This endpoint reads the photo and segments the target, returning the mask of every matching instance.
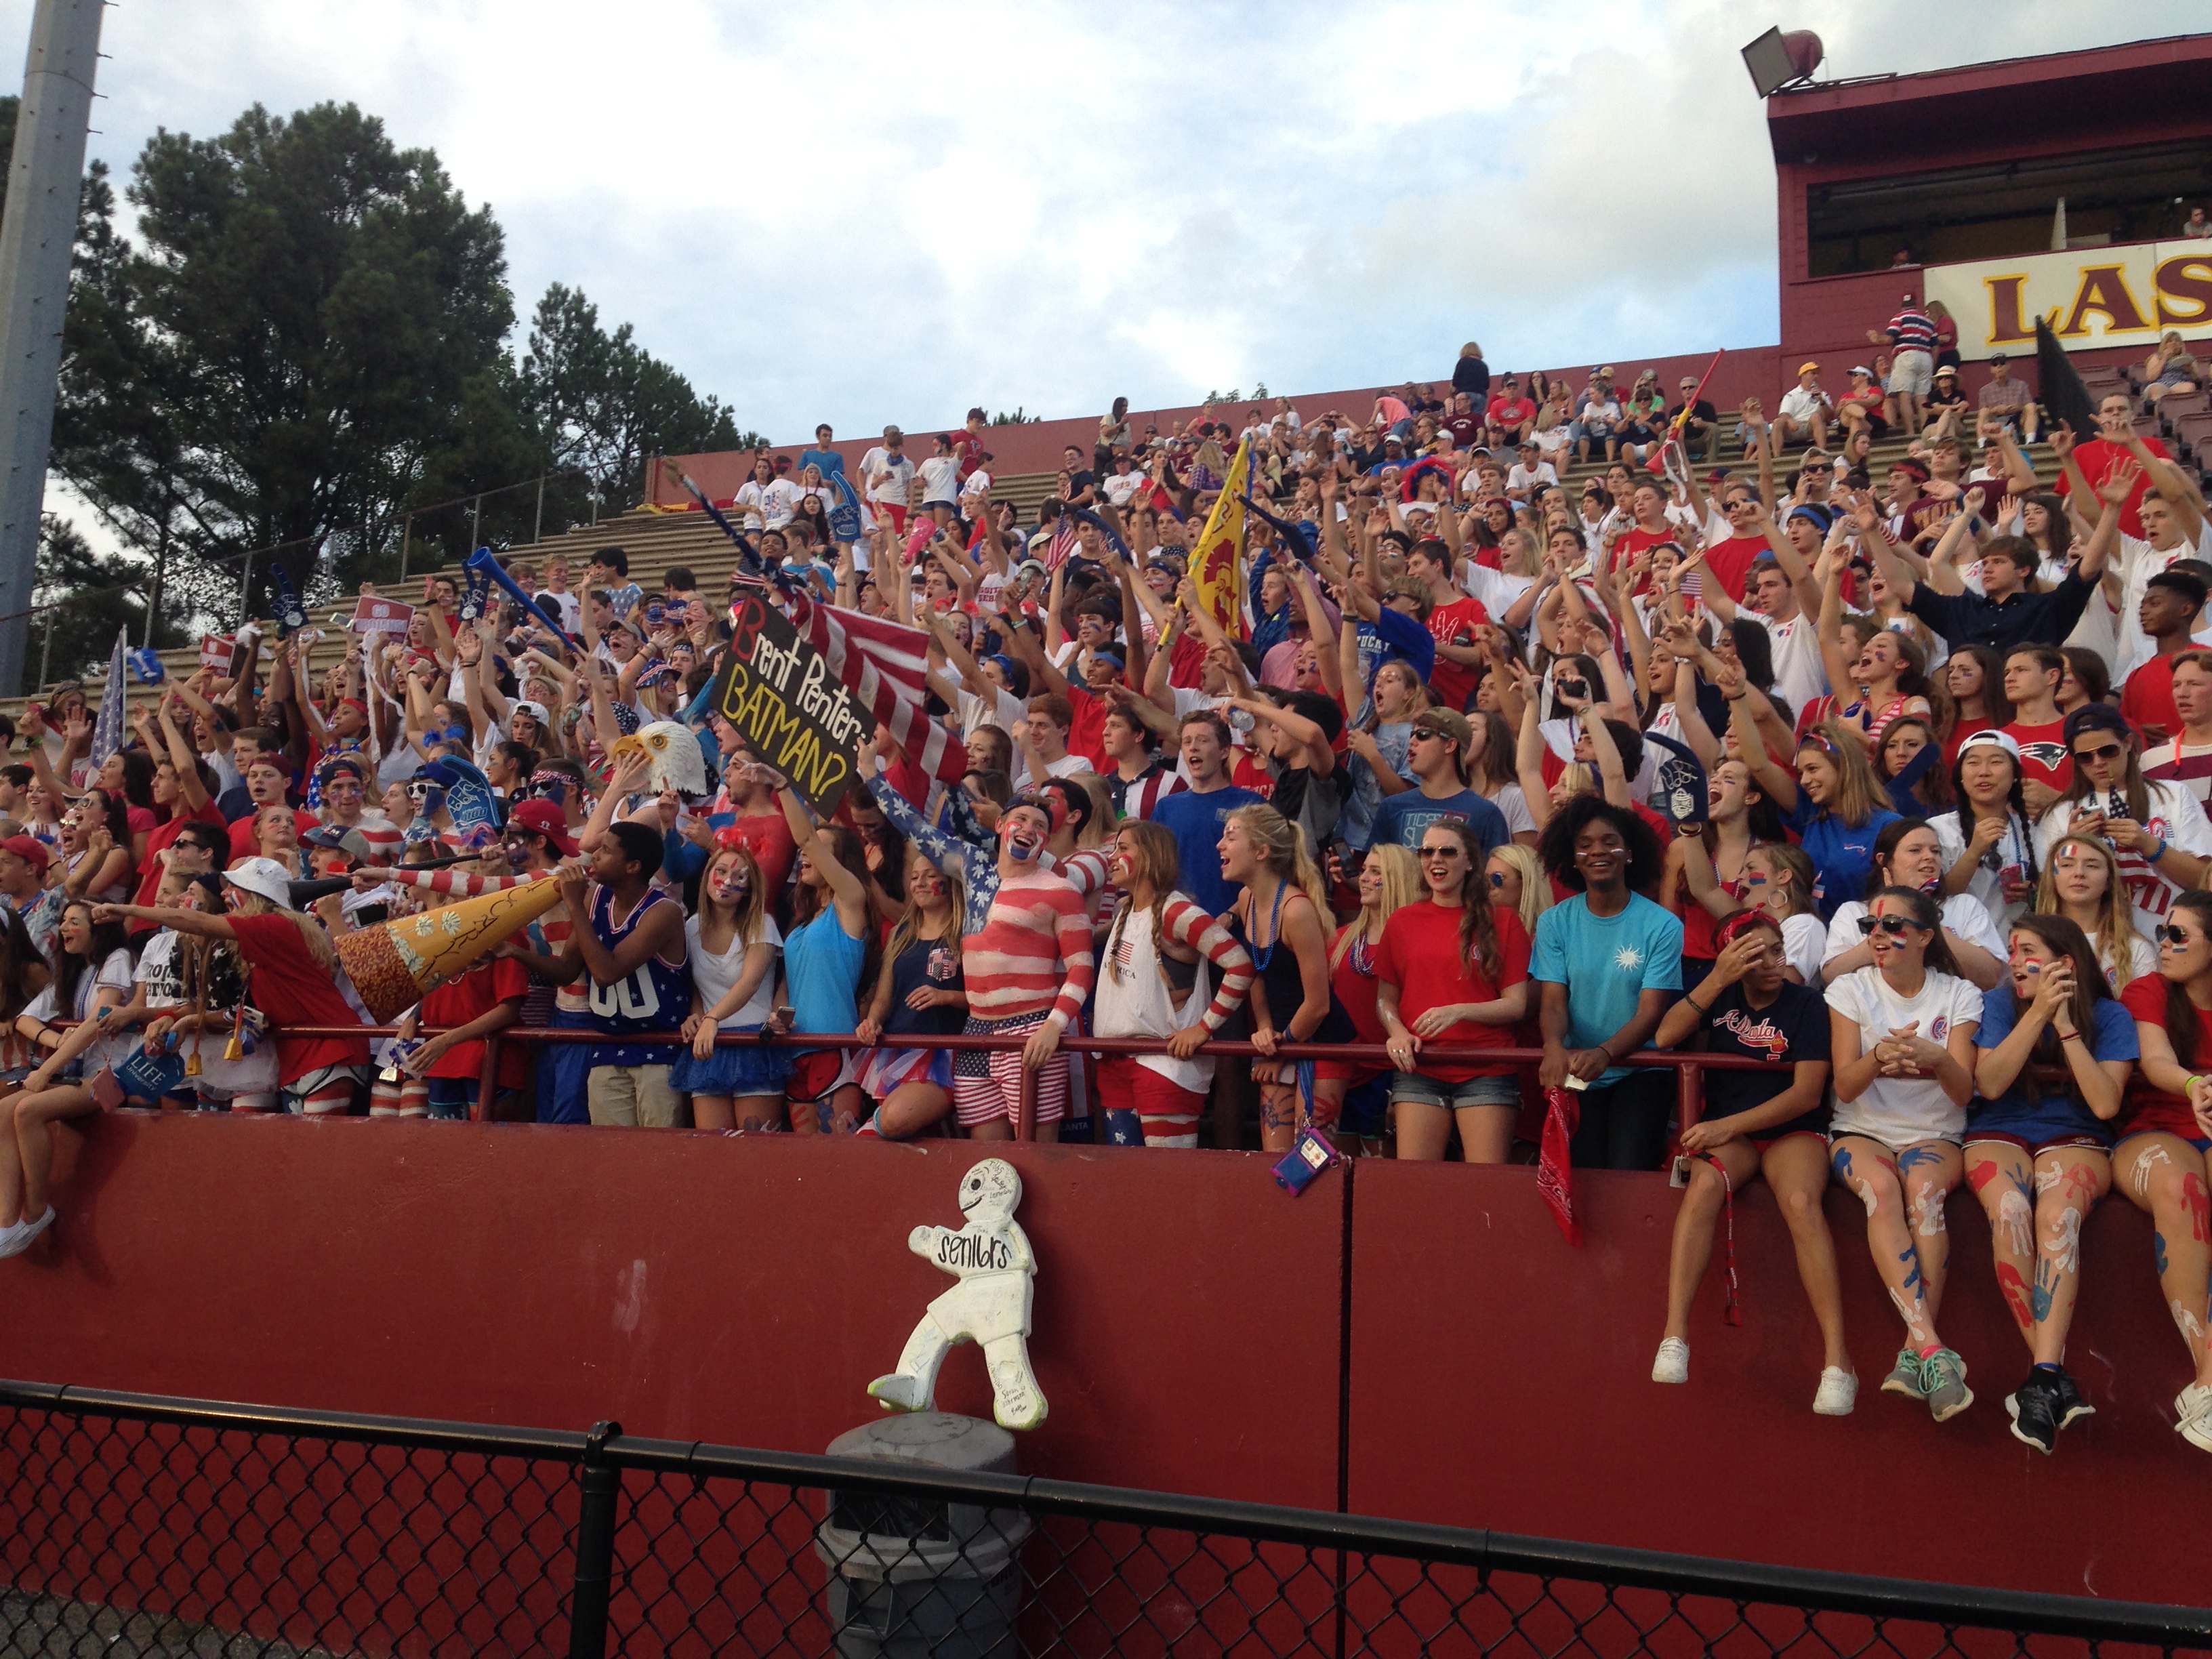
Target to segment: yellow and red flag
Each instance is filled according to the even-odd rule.
[[[1232,638],[1240,633],[1244,592],[1243,554],[1248,520],[1246,496],[1249,476],[1249,439],[1241,441],[1219,493],[1194,547],[1189,570],[1200,604]]]

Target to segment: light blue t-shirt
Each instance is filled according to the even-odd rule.
[[[1632,1018],[1643,990],[1680,990],[1683,933],[1680,920],[1656,902],[1632,893],[1622,912],[1607,918],[1591,915],[1584,896],[1578,894],[1546,910],[1537,921],[1529,971],[1530,979],[1564,985],[1568,994],[1569,1023],[1565,1045],[1570,1049],[1596,1048]],[[1609,1067],[1591,1086],[1607,1086],[1628,1076],[1630,1067]]]
[[[867,944],[845,933],[833,904],[828,904],[811,921],[793,928],[785,939],[785,975],[794,1016],[793,1030],[799,1033],[850,1033],[858,1024],[856,995]]]

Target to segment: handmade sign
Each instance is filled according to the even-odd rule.
[[[908,1249],[960,1280],[932,1302],[904,1346],[896,1371],[872,1381],[866,1391],[890,1410],[934,1410],[934,1384],[942,1363],[952,1346],[969,1340],[980,1344],[994,1395],[994,1416],[1006,1429],[1034,1429],[1046,1419],[1047,1403],[1030,1364],[1025,1340],[1030,1330],[1035,1260],[1024,1234],[1012,1217],[1023,1194],[1018,1174],[1005,1161],[991,1158],[972,1166],[960,1183],[957,1200],[966,1222],[959,1230],[918,1225],[908,1235]]]
[[[368,596],[357,599],[354,614],[345,626],[350,631],[364,634],[386,633],[406,634],[411,625],[416,608],[406,603]]]
[[[757,594],[745,594],[732,605],[732,644],[709,691],[708,710],[730,721],[760,761],[783,774],[817,813],[825,818],[833,813],[856,775],[858,745],[875,721],[836,674],[825,655],[801,639],[793,623]]]
[[[242,630],[240,635],[214,635],[204,636],[200,643],[198,661],[201,667],[216,671],[222,679],[234,681],[242,677],[258,645],[258,635]]]

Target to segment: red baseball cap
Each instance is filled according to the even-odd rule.
[[[43,872],[50,862],[50,849],[42,842],[27,834],[18,834],[0,842],[0,848],[16,854]]]
[[[531,799],[515,805],[509,813],[507,824],[544,835],[562,856],[572,858],[580,855],[578,844],[568,833],[562,808],[550,800]]]

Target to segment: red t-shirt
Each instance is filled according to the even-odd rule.
[[[261,808],[258,805],[246,816],[228,825],[231,856],[234,860],[258,855],[255,830]],[[320,821],[317,815],[302,808],[295,807],[295,829],[301,836],[319,826]],[[222,823],[219,813],[211,822]]]
[[[2077,443],[2073,453],[2077,465],[2093,489],[2101,485],[2118,465],[2133,459],[2127,448],[2100,437]],[[2142,540],[2145,535],[2139,513],[2140,501],[2150,489],[2150,479],[2146,473],[2137,477],[2123,507],[2118,525],[2122,533]],[[2148,452],[2161,459],[2171,459],[2161,441],[2154,435],[2143,441]],[[2062,496],[2069,494],[2070,478],[2063,470],[2055,487]],[[2083,514],[2094,523],[2101,504],[2092,501]]]
[[[2181,729],[2182,723],[2172,692],[2173,658],[2160,655],[2145,661],[2130,672],[2122,688],[2119,707],[2124,716],[2137,727],[2156,727],[2168,737]]]
[[[2017,720],[2001,728],[2021,745],[2022,779],[2041,781],[2062,793],[2070,787],[2072,760],[2063,737],[2063,719],[2051,722],[2029,726]]]
[[[229,916],[249,972],[249,992],[253,1006],[265,1014],[275,1030],[280,1083],[287,1085],[322,1066],[343,1064],[368,1065],[371,1057],[368,1037],[288,1037],[283,1028],[298,1025],[344,1026],[362,1024],[362,1017],[345,1000],[331,974],[317,963],[301,933],[299,921],[290,914]]]
[[[1410,1027],[1420,1013],[1443,1004],[1493,1002],[1507,989],[1527,980],[1531,946],[1529,937],[1517,913],[1493,904],[1491,911],[1498,941],[1498,970],[1495,982],[1483,974],[1479,962],[1463,958],[1459,945],[1462,911],[1422,901],[1403,907],[1389,918],[1376,951],[1376,978],[1398,987],[1400,1018]],[[1461,1019],[1432,1041],[1492,1048],[1514,1047],[1513,1027]],[[1417,1054],[1416,1069],[1422,1074],[1455,1084],[1477,1076],[1510,1074],[1514,1066],[1432,1060]]]
[[[1362,973],[1353,961],[1358,946],[1348,947],[1332,966],[1331,982],[1333,992],[1353,1023],[1358,1039],[1361,1043],[1381,1044],[1388,1041],[1388,1034],[1381,1021],[1377,1009],[1377,983],[1373,960],[1368,961],[1369,972]]]
[[[1501,429],[1509,428],[1524,422],[1533,421],[1538,411],[1534,403],[1523,397],[1514,398],[1493,398],[1486,407],[1484,417],[1486,422]]]
[[[1103,774],[1110,769],[1103,748],[1103,726],[1110,705],[1086,688],[1072,683],[1067,696],[1073,713],[1066,740],[1067,750],[1089,760],[1094,771]]]
[[[2186,1100],[2151,1086],[2139,1067],[2131,1072],[2116,1129],[2121,1134],[2158,1130],[2191,1139],[2200,1138],[2202,1132]],[[2167,1015],[2167,979],[2155,972],[2132,980],[2121,990],[2120,1000],[2136,1021],[2170,1030]],[[2212,1057],[2212,1010],[2196,1009],[2198,1024],[2195,1051],[2198,1066]]]
[[[527,968],[512,958],[495,957],[481,959],[465,972],[425,995],[420,1006],[418,1026],[426,1029],[462,1026],[489,1012],[501,1001],[525,997],[531,983]],[[479,1038],[453,1046],[428,1069],[428,1077],[481,1079],[484,1044]],[[526,1057],[520,1042],[501,1044],[497,1081],[501,1089],[520,1087],[524,1084]]]
[[[1765,536],[1743,537],[1733,536],[1711,544],[1704,562],[1735,604],[1742,604],[1749,569],[1757,558],[1771,550]]]
[[[1431,633],[1440,644],[1468,645],[1473,642],[1459,636],[1489,621],[1487,611],[1480,601],[1470,597],[1453,599],[1431,610],[1427,622]],[[1480,678],[1476,668],[1444,659],[1440,653],[1434,662],[1430,682],[1432,697],[1441,706],[1455,712],[1462,712]]]
[[[174,817],[149,830],[146,855],[142,866],[141,883],[131,902],[143,907],[155,904],[164,869],[158,854],[173,843],[187,823],[198,822],[219,830],[225,826],[222,815],[211,799],[183,817]]]
[[[759,865],[766,899],[772,905],[781,894],[796,849],[789,828],[781,811],[772,812],[737,817],[731,826]]]

